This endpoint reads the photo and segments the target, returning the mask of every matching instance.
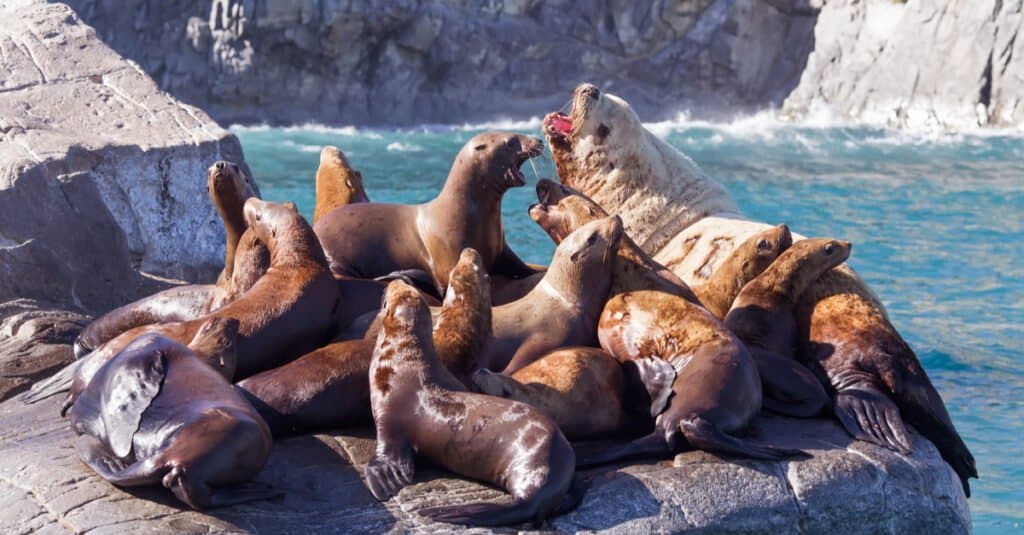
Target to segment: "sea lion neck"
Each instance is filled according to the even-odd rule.
[[[229,187],[230,192],[223,192],[211,187],[211,197],[225,228],[226,240],[224,267],[218,283],[224,282],[232,276],[234,269],[234,261],[239,241],[246,228],[243,210],[245,200],[240,193]]]

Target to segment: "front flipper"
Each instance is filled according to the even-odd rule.
[[[76,374],[78,369],[82,366],[84,359],[79,359],[69,364],[48,378],[36,383],[26,392],[20,396],[21,401],[26,404],[33,404],[58,394],[69,390]]]
[[[378,431],[378,450],[375,456],[365,467],[364,474],[367,485],[374,497],[381,501],[385,501],[395,495],[403,488],[412,482],[415,472],[415,463],[411,447],[404,445],[400,447],[380,447],[382,438]]]
[[[176,466],[163,477],[162,484],[171,491],[180,500],[196,510],[228,506],[274,498],[283,495],[283,491],[276,490],[271,486],[264,483],[250,481],[237,486],[225,487],[210,487],[207,482],[194,480],[183,468]]]
[[[490,268],[489,273],[493,275],[502,275],[514,279],[520,279],[531,275],[538,272],[520,259],[510,248],[506,241],[502,250]]]
[[[912,451],[911,439],[902,420],[898,407],[886,395],[870,384],[860,383],[845,388],[837,393],[834,404],[835,413],[849,434],[855,438],[883,446],[906,455]]]
[[[650,417],[656,417],[664,411],[673,392],[672,387],[677,375],[675,368],[668,361],[654,357],[636,359],[623,363],[626,373],[631,375],[635,373],[638,379],[643,385],[651,400],[650,411]]]
[[[796,361],[756,347],[750,347],[750,352],[756,363],[763,387],[763,407],[774,412],[793,417],[808,418],[819,414],[829,403],[828,397],[820,381],[808,370]]]
[[[110,375],[104,374],[104,384],[89,386],[103,388],[103,419],[112,452],[117,456],[123,458],[128,456],[132,449],[134,435],[138,429],[145,411],[160,391],[166,371],[166,363],[164,355],[147,344],[143,344],[133,351],[109,362],[108,366],[116,366]]]

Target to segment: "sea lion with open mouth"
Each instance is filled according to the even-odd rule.
[[[540,155],[543,149],[542,140],[517,134],[492,132],[475,136],[460,149],[440,194],[430,202],[419,205],[360,203],[337,208],[321,218],[314,226],[335,274],[356,277],[373,278],[404,270],[422,270],[431,274],[440,296],[447,288],[447,278],[462,250],[468,247],[479,251],[489,273],[519,278],[535,273],[506,244],[501,218],[501,202],[506,190],[526,184],[519,167],[527,160]]]
[[[575,88],[570,114],[552,113],[544,119],[542,129],[549,142],[560,180],[622,217],[627,232],[648,253],[694,288],[709,280],[736,246],[769,226],[745,219],[723,187],[708,176],[688,157],[646,129],[628,103],[587,83]],[[806,290],[796,309],[802,358],[809,368],[827,381],[837,417],[852,436],[902,452],[909,451],[909,437],[902,431],[904,418],[932,441],[960,478],[967,496],[970,492],[967,480],[978,476],[973,457],[951,422],[943,402],[914,353],[892,325],[880,300],[848,265],[843,264],[827,272]],[[795,242],[804,238],[794,233]]]

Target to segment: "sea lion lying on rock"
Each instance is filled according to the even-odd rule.
[[[366,203],[351,204],[332,210],[316,223],[315,228],[335,274],[355,277],[372,278],[407,269],[422,270],[432,275],[439,295],[443,295],[447,286],[447,277],[463,249],[468,247],[479,251],[489,272],[519,278],[535,273],[514,254],[505,241],[500,209],[504,193],[510,188],[525,185],[525,180],[519,168],[528,159],[541,155],[543,144],[539,139],[511,133],[484,133],[476,136],[466,143],[457,156],[442,190],[434,200],[422,205]]]
[[[233,300],[250,287],[255,280],[265,272],[269,264],[269,257],[264,246],[241,238],[246,229],[242,207],[247,198],[256,196],[254,188],[239,166],[230,162],[218,161],[208,169],[207,189],[224,225],[226,240],[224,267],[215,284],[193,284],[173,287],[112,310],[92,321],[78,336],[74,344],[75,356],[80,358],[127,330],[140,326],[195,319]],[[240,275],[235,277],[236,265]]]
[[[470,392],[444,367],[431,342],[431,321],[428,308],[418,293],[403,282],[397,281],[389,285],[381,315],[381,329],[374,348],[370,374],[372,408],[377,434],[376,454],[365,468],[366,483],[376,498],[385,501],[411,482],[415,472],[415,456],[425,458],[460,475],[493,484],[508,491],[514,500],[508,504],[482,503],[433,507],[416,511],[422,515],[439,521],[477,525],[503,525],[542,520],[575,507],[582,496],[579,485],[570,493],[574,475],[575,456],[568,442],[550,418],[526,404]]]
[[[180,500],[196,510],[274,497],[278,493],[267,487],[253,484],[230,488],[248,481],[260,471],[266,461],[271,445],[270,431],[256,412],[233,388],[226,378],[210,367],[188,348],[160,335],[149,333],[137,338],[98,370],[93,380],[76,401],[70,411],[71,426],[79,436],[74,445],[81,459],[103,478],[118,486],[136,486],[162,484]],[[208,320],[221,323],[225,338],[233,341],[237,333],[238,321]],[[224,354],[230,359],[234,358],[232,345]]]
[[[575,88],[570,114],[551,113],[545,118],[542,129],[550,144],[559,179],[623,218],[626,230],[644,250],[695,288],[712,276],[735,246],[768,226],[744,219],[723,187],[705,175],[692,160],[645,129],[627,102],[588,83]],[[932,441],[961,479],[969,496],[968,477],[978,477],[973,457],[954,428],[943,403],[913,351],[892,326],[880,301],[845,263],[822,276],[804,294],[796,310],[803,356],[811,369],[827,379],[836,414],[852,436],[904,452],[909,444],[902,430],[904,417]],[[794,240],[804,239],[795,233]]]

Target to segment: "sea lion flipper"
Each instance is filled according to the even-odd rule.
[[[509,504],[477,503],[462,505],[430,507],[418,510],[417,514],[435,521],[456,524],[479,526],[490,526],[516,524],[536,519],[535,504],[521,500],[516,500]]]
[[[144,350],[125,355],[118,363],[118,368],[109,379],[104,395],[104,404],[107,409],[103,414],[103,419],[107,432],[108,441],[114,454],[119,457],[127,457],[132,449],[134,436],[140,425],[143,414],[160,391],[166,371],[165,357],[160,350]]]
[[[654,432],[626,443],[609,444],[605,443],[593,443],[585,445],[578,445],[573,448],[576,454],[576,468],[583,468],[605,464],[629,458],[646,457],[663,457],[669,455],[671,451],[663,435],[656,429]]]
[[[874,443],[906,455],[912,451],[911,439],[902,420],[898,407],[888,397],[871,385],[860,384],[838,392],[835,399],[834,410],[841,423],[854,438]]]
[[[412,482],[415,471],[415,463],[411,447],[406,446],[401,448],[386,448],[392,451],[385,451],[379,448],[377,454],[365,467],[364,474],[367,484],[374,496],[380,501],[384,501],[395,495],[403,488]],[[377,440],[381,440],[379,432]]]
[[[85,359],[79,359],[69,364],[46,379],[36,383],[26,392],[19,397],[24,404],[33,404],[39,402],[52,396],[66,391],[70,388],[75,375]]]
[[[505,243],[503,248],[488,272],[493,275],[502,275],[514,279],[520,279],[537,273],[538,272],[529,266]]]
[[[651,417],[655,417],[665,410],[673,393],[672,386],[676,378],[677,372],[670,362],[659,358],[652,357],[632,360],[626,363],[627,369],[635,368],[638,377],[650,397],[651,402],[650,411]]]
[[[162,476],[162,471],[149,460],[139,461],[128,465],[121,459],[114,455],[107,446],[91,435],[83,434],[75,438],[74,447],[81,460],[107,481],[119,486],[133,486],[150,485],[158,482]]]
[[[737,438],[727,434],[710,422],[701,418],[680,421],[680,430],[691,447],[708,451],[719,452],[746,457],[769,460],[775,460],[793,457],[810,457],[807,453],[798,449],[779,448],[769,445],[757,444]]]
[[[828,404],[829,399],[820,381],[805,367],[796,361],[756,347],[749,347],[750,352],[756,363],[761,380],[764,394],[763,407],[774,412],[793,417],[808,418],[820,413]]]

